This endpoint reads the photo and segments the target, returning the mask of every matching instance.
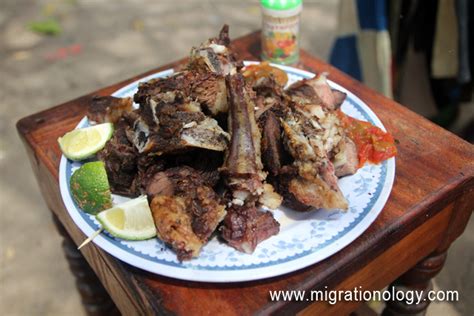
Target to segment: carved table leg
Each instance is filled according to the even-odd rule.
[[[383,312],[383,316],[424,315],[430,302],[428,299],[428,292],[433,288],[431,279],[441,271],[447,256],[446,250],[440,252],[436,252],[428,256],[390,285],[389,289],[391,292],[393,287],[395,291],[400,291],[404,292],[409,291],[423,291],[422,298],[419,304],[415,301],[412,305],[405,301],[397,301],[393,299],[390,301],[386,302],[386,307]]]
[[[91,316],[120,315],[120,313],[101,283],[80,252],[56,216],[53,213],[53,221],[63,238],[62,247],[71,270],[76,280],[76,286],[81,296],[82,302],[87,314]]]

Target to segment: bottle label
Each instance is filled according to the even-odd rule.
[[[298,62],[299,56],[299,14],[294,16],[281,18],[282,17],[275,17],[264,14],[263,16],[262,39],[262,55],[263,59],[276,63],[283,64],[293,64]]]

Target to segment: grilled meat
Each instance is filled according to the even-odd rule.
[[[276,116],[273,111],[267,111],[262,120],[262,160],[265,167],[269,172],[272,176],[277,176],[280,172],[280,168],[282,167],[283,159],[283,145],[281,141],[281,129],[280,122]]]
[[[334,96],[335,102],[335,107],[336,109],[340,108],[340,107],[343,103],[347,96],[347,94],[343,92],[336,89],[332,89],[332,92]]]
[[[264,115],[268,110],[272,110],[277,117],[280,117],[285,110],[285,105],[287,97],[282,88],[275,80],[273,77],[262,77],[253,82],[252,89],[255,91],[257,99],[256,100],[255,116],[257,120],[260,120],[260,117]]]
[[[342,177],[356,173],[359,163],[358,155],[356,146],[352,140],[349,137],[345,136],[338,144],[332,161],[334,165],[335,169],[335,175],[338,177]]]
[[[232,194],[230,206],[221,231],[223,237],[230,246],[247,253],[252,253],[258,243],[279,232],[279,223],[273,218],[272,213],[256,210],[257,201],[263,203],[268,202],[268,206],[275,208],[281,204],[281,197],[274,191],[272,185],[264,183],[266,175],[263,171],[263,166],[261,160],[261,135],[254,114],[255,104],[242,76],[236,75],[227,79],[229,111],[229,119],[228,124],[231,136],[231,141],[222,171],[226,178],[226,183]]]
[[[212,38],[198,47],[192,49],[189,63],[187,69],[200,73],[215,73],[221,75],[231,75],[236,74],[239,69],[244,65],[240,62],[239,62],[233,52],[230,51],[229,46],[230,42],[228,32],[228,26],[225,24],[217,38]]]
[[[146,106],[148,98],[168,92],[173,92],[178,91],[184,96],[190,97],[193,100],[197,101],[201,106],[204,109],[214,116],[218,114],[227,112],[227,105],[225,81],[224,76],[214,73],[200,73],[185,70],[166,78],[161,78],[153,79],[147,82],[143,82],[139,84],[138,92],[134,95],[134,101],[141,105]]]
[[[339,125],[339,120],[335,114],[318,105],[306,103],[307,104],[294,104],[293,109],[288,111],[286,117],[282,122],[285,138],[286,147],[294,159],[293,165],[296,169],[298,176],[288,181],[288,190],[297,200],[306,205],[314,207],[331,209],[336,208],[347,209],[348,205],[338,186],[333,164],[328,157],[343,136],[343,132]]]
[[[216,170],[209,172],[197,170],[187,166],[180,166],[157,172],[150,176],[146,184],[146,192],[151,201],[156,195],[173,195],[177,193],[182,194],[188,187],[197,186],[208,186],[212,188],[218,182],[218,171]]]
[[[233,205],[228,211],[227,215],[221,228],[222,236],[227,242],[231,246],[240,251],[250,254],[253,252],[258,244],[272,236],[278,234],[280,224],[275,220],[270,212],[263,212],[254,207],[242,206]]]
[[[358,168],[357,150],[354,144],[345,134],[334,111],[340,107],[347,94],[331,89],[324,74],[295,83],[285,90],[271,77],[262,77],[246,83],[239,71],[242,65],[229,48],[228,27],[224,26],[219,35],[192,49],[189,63],[185,69],[166,78],[160,78],[141,83],[133,100],[139,104],[139,109],[133,111],[131,98],[95,97],[89,109],[89,120],[99,122],[112,122],[116,125],[113,137],[97,156],[104,161],[112,192],[132,197],[146,193],[149,199],[158,237],[175,251],[179,260],[188,260],[199,255],[202,247],[217,230],[229,245],[244,253],[252,253],[260,242],[278,233],[280,226],[271,213],[260,209],[262,205],[272,209],[278,208],[282,201],[294,209],[304,211],[314,208],[334,208],[347,209],[347,202],[337,184],[337,177],[353,174]],[[214,189],[222,190],[224,186],[227,190],[218,195]],[[227,126],[221,120],[227,114]]]
[[[134,147],[129,141],[126,135],[126,129],[128,125],[124,119],[121,119],[115,127],[114,133],[111,139],[106,144],[103,150],[98,153],[98,158],[104,162],[106,171],[112,193],[133,197],[140,195],[134,182],[138,170],[137,165],[138,153]]]
[[[139,110],[140,116],[135,122],[133,127],[134,133],[133,142],[140,153],[152,153],[156,155],[161,155],[167,153],[176,153],[191,148],[201,148],[218,151],[223,151],[227,148],[227,144],[229,136],[217,123],[214,119],[205,116],[201,110],[199,104],[179,91],[170,91],[153,96],[148,97],[145,104],[142,103]]]
[[[203,178],[201,173],[189,167],[179,167],[156,173],[149,182],[147,188],[148,194],[152,199],[151,208],[157,231],[158,238],[169,244],[177,254],[179,260],[187,260],[199,255],[201,248],[208,240],[226,214],[225,207],[220,201],[219,196],[215,193],[207,179]]]
[[[127,133],[130,128],[126,117],[122,117],[119,122],[115,126],[115,130],[113,136],[106,144],[103,150],[98,153],[98,158],[104,163],[112,193],[132,197],[136,197],[143,193],[145,187],[143,185],[148,175],[164,169],[165,163],[160,157],[147,155],[140,155],[128,138]]]
[[[97,123],[104,123],[108,122],[116,124],[123,115],[132,111],[133,109],[133,103],[131,98],[118,98],[110,96],[94,96],[89,106],[87,115],[90,121]]]
[[[255,105],[241,75],[237,75],[228,78],[227,84],[229,100],[229,109],[228,124],[231,140],[222,171],[227,177],[227,185],[231,189],[234,199],[238,200],[239,204],[243,203],[254,196],[260,195],[263,191],[263,181],[265,177],[261,160],[261,151],[260,147],[261,135],[255,120],[254,111]]]
[[[191,96],[197,100],[213,117],[221,113],[227,113],[228,109],[226,86],[224,76],[214,73],[199,74],[199,73],[194,76],[195,78],[191,86]]]
[[[337,92],[333,91],[327,82],[326,74],[325,73],[315,76],[314,78],[301,80],[291,85],[287,90],[287,92],[295,102],[303,104],[316,104],[321,106],[328,110],[334,111],[341,105],[345,98],[345,93],[336,90]]]

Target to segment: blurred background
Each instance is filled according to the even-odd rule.
[[[5,315],[84,315],[73,278],[69,271],[60,246],[61,241],[39,191],[21,142],[16,132],[15,124],[20,118],[48,108],[102,87],[112,84],[187,55],[191,47],[216,34],[224,23],[229,24],[232,39],[261,28],[261,19],[258,1],[180,0],[145,1],[131,0],[104,1],[54,0],[0,0],[0,142],[0,314]],[[388,76],[392,89],[371,85],[376,89],[394,97],[398,102],[431,119],[472,142],[474,134],[472,127],[474,108],[472,101],[472,85],[459,84],[459,74],[452,72],[453,66],[443,73],[448,77],[433,77],[433,64],[438,63],[435,68],[458,56],[457,51],[446,51],[447,57],[439,59],[433,57],[436,45],[427,48],[419,42],[425,33],[414,35],[415,40],[401,36],[417,26],[409,23],[417,20],[416,11],[404,1],[393,1],[405,4],[390,8],[404,23],[393,24],[391,19],[386,22],[392,45],[387,56],[393,61],[394,71],[378,74]],[[336,41],[354,30],[344,24],[347,20],[341,2],[328,0],[306,0],[304,4],[301,23],[301,47],[313,55],[345,69],[341,62]],[[451,303],[435,302],[430,305],[427,315],[471,315],[474,308],[474,222],[472,218],[464,235],[451,246],[447,262],[442,272],[435,279],[435,288],[459,291],[460,301]],[[449,42],[456,28],[449,20],[458,1],[439,0],[439,6],[448,20],[446,31],[430,36],[432,44],[440,36]],[[431,25],[440,23],[435,10],[431,17]],[[433,86],[438,91],[447,91],[448,97],[433,94]],[[359,52],[360,60],[364,61],[364,52]],[[372,84],[366,73],[366,84]],[[462,31],[457,36],[462,39]]]

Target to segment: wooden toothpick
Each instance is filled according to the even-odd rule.
[[[77,249],[80,250],[81,248],[89,243],[102,232],[104,228],[102,227],[96,231],[89,237],[82,242],[81,245],[79,245]]]

